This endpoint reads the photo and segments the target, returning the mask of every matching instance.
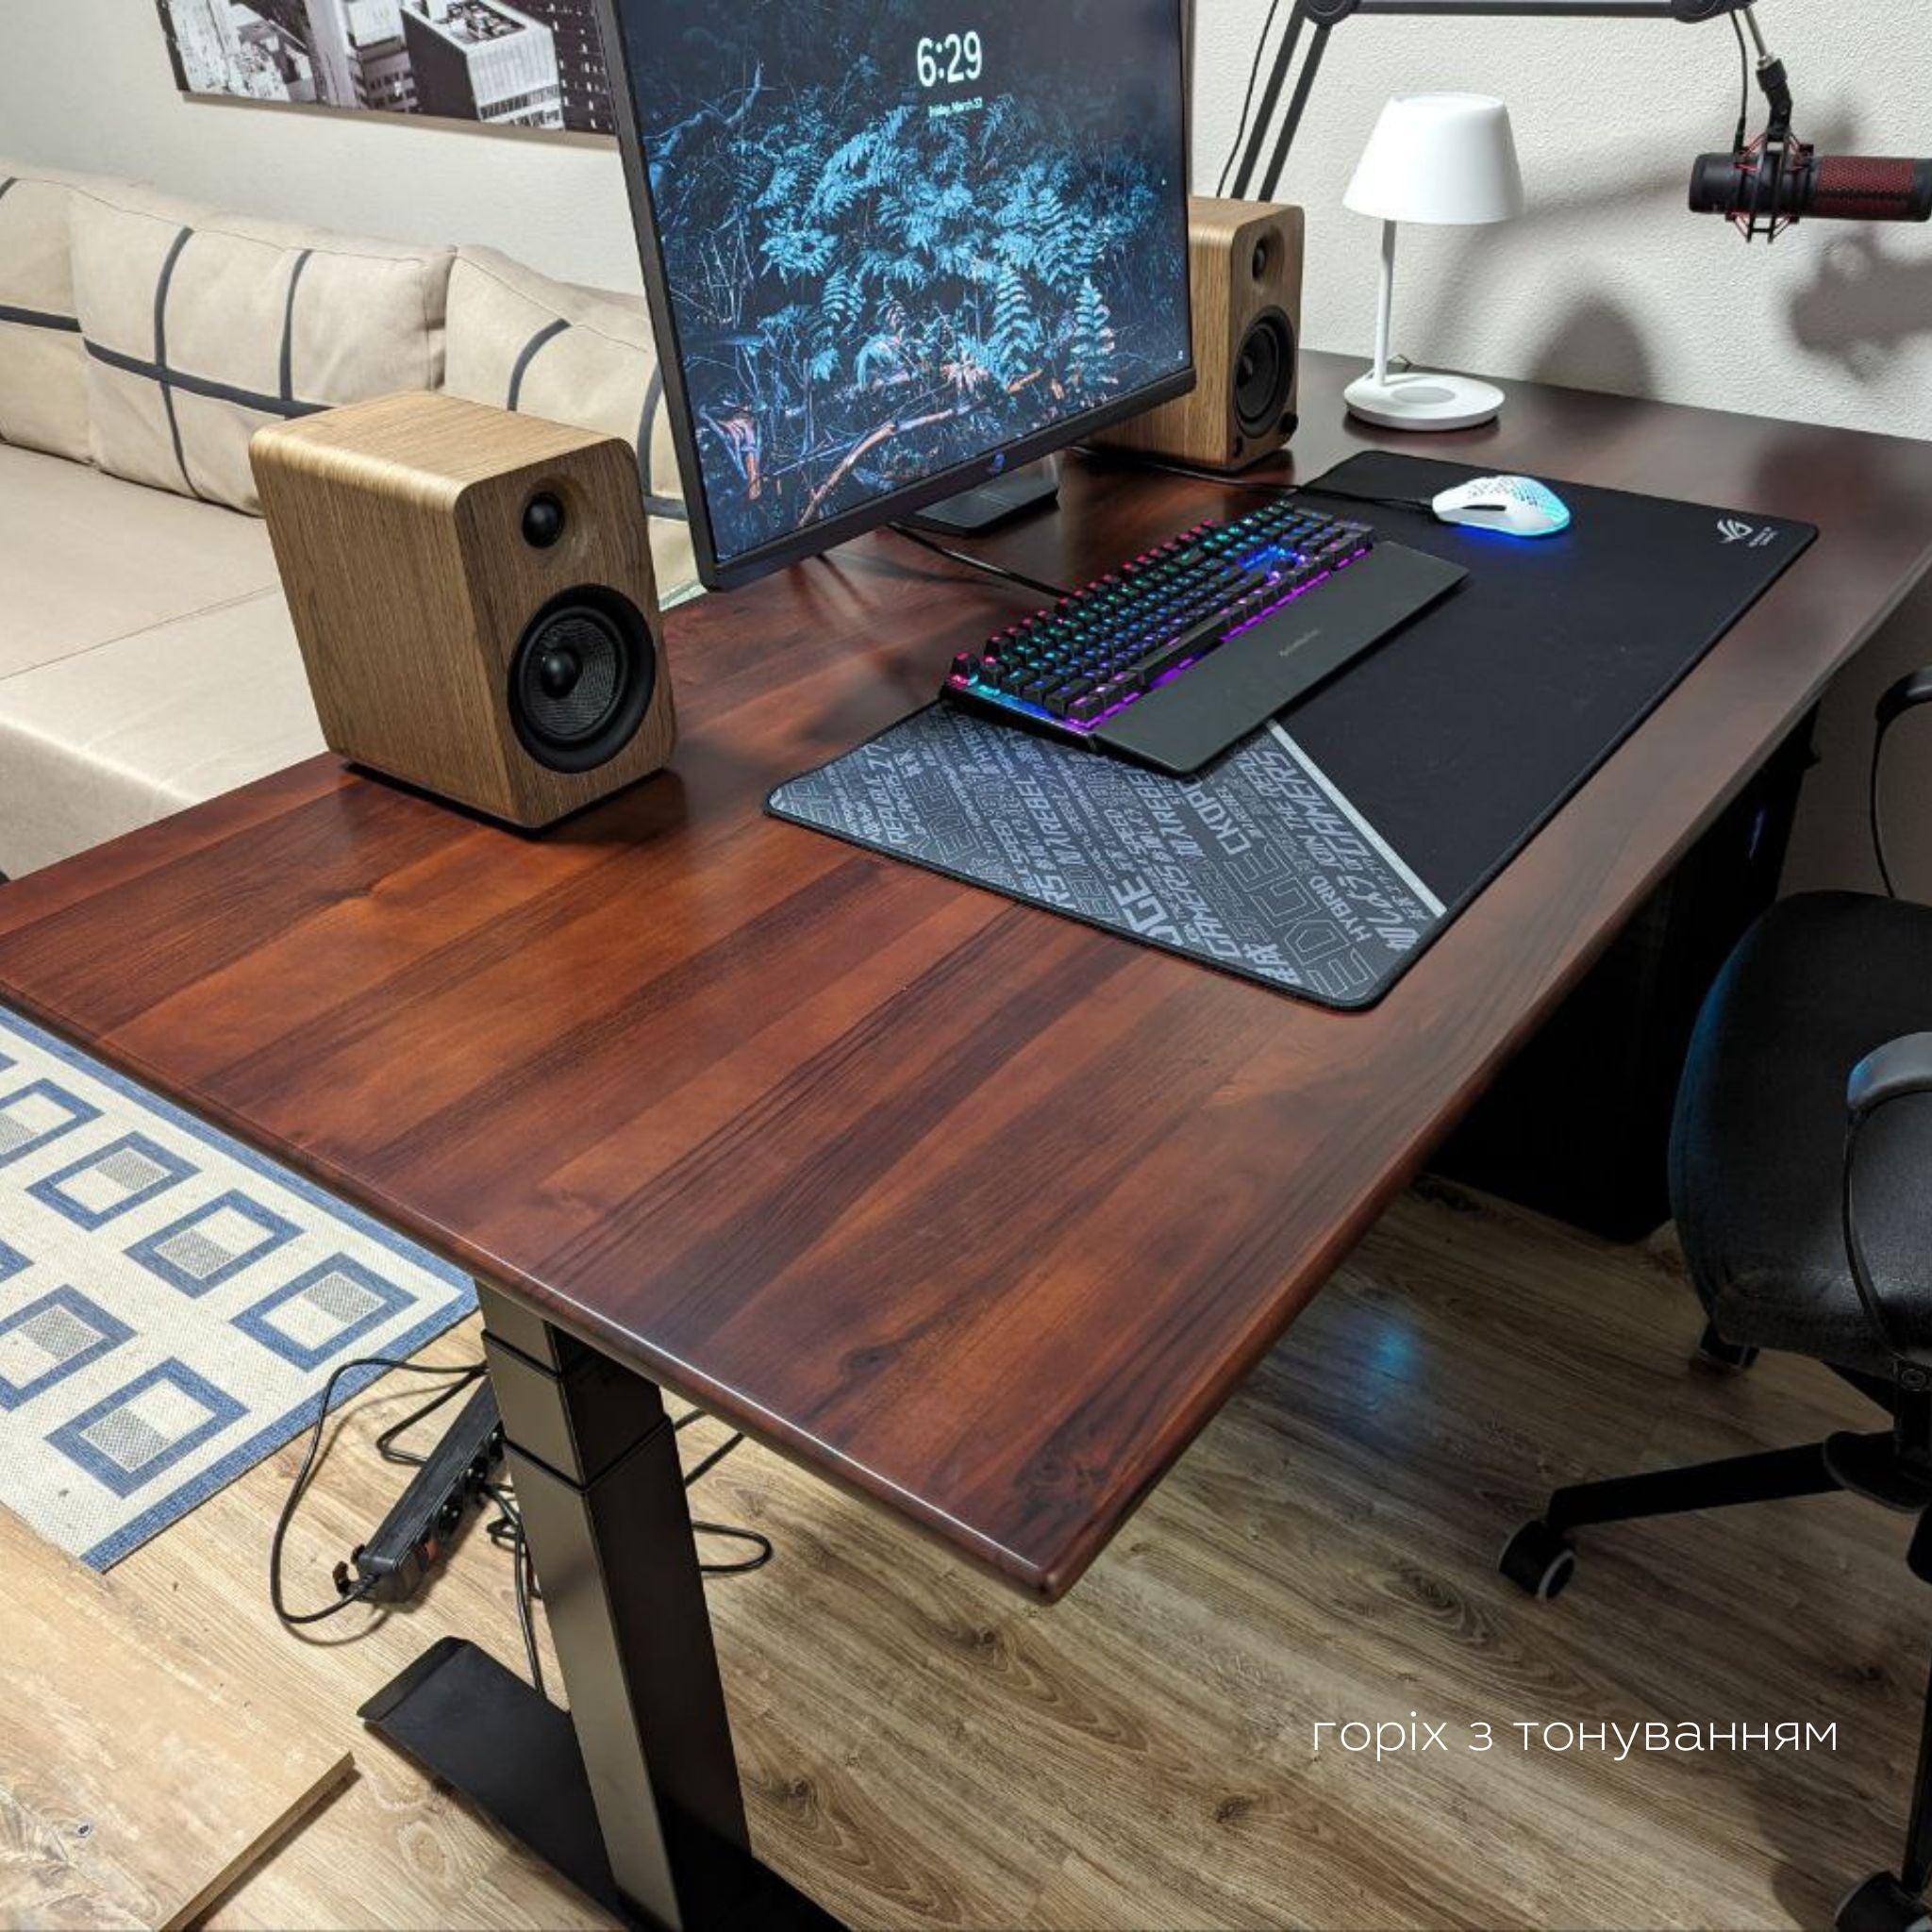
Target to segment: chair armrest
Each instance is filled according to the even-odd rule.
[[[1842,1185],[1842,1215],[1845,1248],[1855,1287],[1871,1326],[1893,1360],[1895,1373],[1908,1372],[1913,1379],[1908,1386],[1923,1387],[1925,1363],[1915,1357],[1894,1329],[1883,1296],[1872,1277],[1856,1222],[1855,1179],[1859,1135],[1874,1114],[1895,1100],[1932,1092],[1932,1032],[1900,1037],[1876,1049],[1855,1067],[1848,1080],[1846,1100],[1848,1114]]]
[[[1856,1123],[1890,1101],[1919,1093],[1932,1092],[1932,1032],[1901,1037],[1875,1050],[1855,1067],[1848,1082],[1847,1108]]]
[[[1893,684],[1880,698],[1876,710],[1878,727],[1882,735],[1906,711],[1932,701],[1932,666],[1907,675]]]

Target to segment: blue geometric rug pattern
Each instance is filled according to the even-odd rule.
[[[316,1395],[334,1365],[358,1356],[410,1356],[475,1306],[469,1278],[349,1207],[10,1013],[0,1008],[0,1502],[51,1541],[104,1571],[312,1424]],[[381,1373],[372,1368],[342,1377],[336,1398],[343,1401]]]

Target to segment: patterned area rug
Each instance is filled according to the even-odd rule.
[[[334,1366],[356,1356],[409,1356],[475,1307],[469,1279],[358,1212],[4,1010],[0,1010],[0,1502],[61,1548],[104,1570],[242,1474],[312,1422],[317,1392]],[[345,1399],[382,1372],[366,1369],[342,1377],[337,1399]]]

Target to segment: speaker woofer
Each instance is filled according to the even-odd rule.
[[[1247,329],[1236,356],[1232,382],[1232,401],[1238,425],[1244,438],[1259,438],[1272,432],[1282,421],[1291,394],[1295,367],[1295,348],[1292,329],[1284,312],[1273,308],[1257,317]]]
[[[633,739],[649,711],[657,682],[656,650],[645,617],[630,600],[609,587],[585,586],[563,592],[543,607],[526,627],[511,658],[508,712],[519,741],[534,759],[550,770],[565,773],[590,772],[614,758]]]

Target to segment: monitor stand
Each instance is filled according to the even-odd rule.
[[[942,500],[908,518],[904,521],[913,528],[947,535],[970,535],[988,530],[1026,510],[1058,499],[1058,475],[1057,460],[1051,456]]]

